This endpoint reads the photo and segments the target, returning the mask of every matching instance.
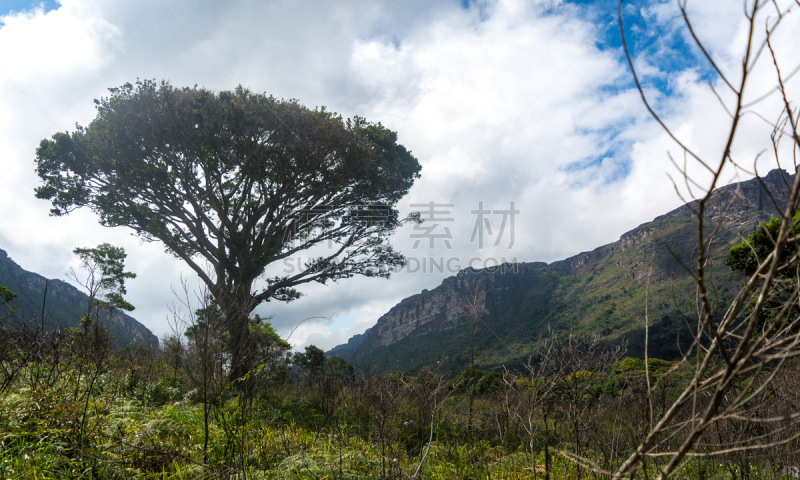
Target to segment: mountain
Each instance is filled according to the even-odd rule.
[[[42,318],[42,302],[45,297],[45,284],[47,289],[44,313],[47,325],[56,325],[64,327],[79,327],[81,318],[85,315],[88,303],[88,296],[73,286],[60,280],[47,279],[40,275],[23,269],[11,259],[5,251],[0,248],[0,284],[19,296],[9,305],[17,307],[17,311],[7,321],[18,324],[24,321]],[[158,344],[158,339],[151,331],[132,317],[120,311],[115,311],[108,322],[112,336],[118,345],[143,344],[143,345]],[[0,307],[4,310],[8,305]]]
[[[453,372],[465,367],[469,358],[470,330],[465,312],[468,294],[476,285],[487,292],[476,341],[476,363],[488,369],[524,361],[550,329],[562,331],[597,331],[605,344],[628,341],[628,356],[643,355],[645,298],[649,279],[650,356],[668,359],[677,357],[690,339],[689,325],[695,325],[695,283],[680,263],[691,265],[697,238],[697,224],[689,203],[621,235],[619,241],[549,264],[541,262],[507,264],[499,269],[466,269],[443,281],[439,287],[404,299],[378,319],[374,327],[327,352],[351,361],[363,369],[414,371],[445,356],[444,369]],[[794,175],[781,170],[774,170],[762,179],[766,188],[756,179],[715,190],[706,218],[718,221],[730,207],[716,238],[716,252],[711,259],[714,294],[721,308],[733,300],[744,278],[724,265],[724,256],[741,231],[745,236],[776,212],[770,196],[780,205],[785,204]],[[712,224],[708,221],[706,235],[711,234]]]

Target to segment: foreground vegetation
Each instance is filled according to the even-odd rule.
[[[115,350],[85,331],[4,330],[0,384],[0,478],[120,479],[125,478],[181,479],[186,478],[605,478],[637,446],[649,422],[651,406],[658,417],[693,375],[691,363],[677,364],[651,358],[647,371],[642,360],[622,357],[623,349],[601,349],[592,335],[552,337],[519,372],[484,372],[467,368],[453,380],[439,375],[435,365],[421,369],[416,375],[357,373],[339,357],[326,359],[313,347],[291,357],[283,344],[265,342],[260,349],[270,359],[241,380],[226,380],[224,336],[215,355],[204,356],[203,333],[213,330],[213,321],[194,328],[184,342],[174,336],[157,349],[131,347]],[[681,476],[705,478],[788,478],[797,462],[797,441],[754,453],[736,452],[694,458],[682,467]],[[780,378],[758,403],[779,416],[785,405],[798,402],[798,366],[781,370]],[[744,423],[731,418],[706,434],[694,452],[712,452],[716,445],[742,437]],[[650,460],[646,471],[637,471],[634,478],[648,478],[661,466],[657,457]],[[680,436],[664,435],[661,446],[680,441]],[[648,378],[654,385],[651,401],[646,397]]]

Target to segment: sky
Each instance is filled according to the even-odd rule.
[[[352,117],[357,115],[390,128],[422,164],[421,177],[398,206],[401,212],[421,211],[427,231],[407,225],[392,237],[392,245],[408,257],[409,265],[389,279],[351,278],[334,284],[302,286],[303,297],[289,304],[269,302],[255,309],[297,348],[312,344],[328,349],[367,329],[401,299],[434,287],[463,267],[490,267],[504,261],[557,261],[617,240],[623,233],[682,204],[670,179],[680,177],[669,155],[682,165],[682,152],[647,112],[632,79],[621,45],[615,1],[501,0],[393,0],[324,2],[320,0],[230,1],[142,0],[134,3],[103,0],[23,1],[0,1],[0,245],[22,268],[65,281],[67,271],[78,264],[71,250],[107,242],[127,249],[127,268],[138,276],[126,284],[134,316],[160,337],[174,332],[176,317],[196,305],[197,281],[190,268],[164,251],[160,243],[144,243],[127,228],[103,228],[88,208],[63,217],[49,217],[49,203],[35,198],[35,150],[41,140],[90,122],[95,114],[93,99],[106,95],[107,89],[140,79],[166,80],[177,87],[197,85],[216,91],[245,87]],[[700,156],[717,164],[731,123],[722,105],[734,100],[692,41],[674,1],[628,1],[623,8],[625,31],[645,93],[667,126]],[[738,82],[747,32],[740,2],[692,2],[687,7],[696,34],[723,73]],[[723,182],[750,178],[756,157],[762,174],[778,165],[770,152],[768,119],[775,119],[779,101],[774,94],[751,107],[734,144],[734,157],[745,170],[726,169]],[[800,13],[786,17],[773,45],[786,78],[800,63],[796,42]],[[765,54],[746,89],[745,100],[758,99],[775,88],[776,77]],[[304,261],[303,256],[270,266],[269,273],[288,272]],[[699,164],[688,162],[688,171],[702,184],[708,180]],[[797,99],[800,83],[795,74],[785,85]]]

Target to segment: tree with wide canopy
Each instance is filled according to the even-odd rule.
[[[168,252],[183,260],[202,279],[224,314],[231,336],[234,377],[242,376],[250,367],[247,356],[249,314],[257,305],[271,300],[290,301],[301,296],[295,287],[310,281],[324,283],[358,275],[384,277],[405,264],[405,257],[391,247],[387,239],[404,221],[394,207],[410,188],[422,169],[416,158],[398,142],[396,132],[361,118],[345,119],[322,108],[311,110],[298,103],[252,92],[240,86],[233,91],[213,92],[203,88],[176,88],[164,81],[145,80],[110,89],[110,96],[96,100],[97,115],[90,125],[43,140],[37,150],[37,172],[44,183],[36,189],[36,197],[52,201],[51,215],[61,216],[81,207],[89,207],[105,226],[128,226],[146,241],[163,241]],[[265,277],[265,270],[272,264],[303,252],[316,255],[296,271]]]

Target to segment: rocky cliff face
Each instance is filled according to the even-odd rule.
[[[337,355],[346,355],[357,349],[361,352],[367,353],[377,348],[390,345],[408,337],[416,337],[432,333],[439,333],[458,328],[468,322],[466,311],[470,293],[476,286],[487,293],[487,299],[483,308],[484,313],[488,313],[489,306],[500,301],[498,294],[511,288],[507,283],[512,275],[523,275],[537,266],[544,266],[544,263],[533,264],[521,263],[516,265],[515,271],[498,274],[470,268],[462,270],[455,276],[446,278],[440,286],[430,291],[426,290],[403,300],[378,319],[377,323],[363,334],[352,338],[347,344],[339,345],[327,353]]]
[[[489,313],[489,306],[502,301],[497,295],[512,288],[506,283],[514,276],[522,276],[536,266],[544,266],[544,263],[531,264],[521,263],[516,265],[515,272],[489,273],[482,270],[470,269],[461,270],[455,277],[446,278],[440,286],[430,291],[426,290],[403,300],[378,319],[377,323],[363,334],[351,338],[349,342],[331,349],[327,354],[347,357],[358,351],[359,355],[366,354],[378,348],[394,344],[401,340],[457,329],[468,322],[466,311],[470,292],[477,287],[486,292],[487,298],[482,313]]]
[[[333,349],[328,353],[354,359],[382,351],[392,352],[393,358],[404,355],[403,350],[418,346],[434,338],[439,342],[457,334],[467,322],[465,311],[468,287],[480,284],[486,291],[485,314],[486,325],[499,340],[501,332],[518,332],[498,342],[507,346],[533,337],[549,322],[599,329],[610,338],[622,333],[636,335],[636,325],[642,318],[645,286],[650,278],[655,303],[651,303],[651,315],[662,320],[666,332],[671,324],[678,325],[671,310],[675,302],[671,299],[673,284],[685,284],[691,290],[688,276],[666,247],[663,240],[685,261],[691,260],[696,239],[696,222],[692,210],[696,210],[696,202],[681,207],[623,234],[618,241],[549,265],[542,263],[519,263],[516,272],[500,275],[478,270],[466,269],[447,279],[437,288],[406,298],[378,319],[376,325],[364,333]],[[772,199],[779,205],[786,200],[794,176],[776,169],[762,179],[763,185],[756,179],[715,190],[705,217],[716,222],[724,217],[719,237],[721,242],[735,241],[738,233],[748,234],[761,222],[777,214]],[[722,265],[719,270],[720,292],[734,291],[738,278]],[[717,266],[722,264],[722,258],[716,258]]]
[[[421,335],[428,331],[435,331],[439,332],[454,328],[458,325],[464,314],[464,303],[463,292],[467,285],[466,276],[461,272],[458,276],[445,279],[441,286],[431,291],[426,290],[421,293],[405,299],[380,318],[375,326],[367,332],[361,345],[371,349],[391,344],[416,332]]]
[[[88,306],[88,296],[71,285],[60,280],[47,279],[40,275],[23,269],[9,258],[5,251],[0,250],[0,284],[18,294],[18,298],[11,303],[19,309],[12,322],[18,323],[40,317],[42,310],[42,302],[45,301],[44,312],[49,325],[77,327]],[[113,336],[119,344],[139,343],[144,344],[158,344],[158,339],[152,332],[132,317],[120,311],[116,311],[107,322]]]

